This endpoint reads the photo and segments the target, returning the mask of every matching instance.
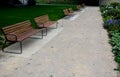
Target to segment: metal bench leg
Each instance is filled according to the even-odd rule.
[[[40,38],[38,37],[31,36],[28,38],[39,39],[43,39],[43,35],[44,31],[42,30],[41,29],[41,34],[39,35],[35,35],[38,36],[42,36]]]
[[[6,39],[2,47],[2,52],[8,53],[21,54],[22,52],[22,42],[20,42],[20,52],[19,53],[15,52],[13,52],[5,51],[4,49],[6,45],[7,41]]]
[[[47,27],[46,29],[46,37],[47,35]]]
[[[59,28],[58,27],[58,23],[59,24],[57,20],[55,29]]]
[[[7,41],[8,40],[5,40],[2,47],[2,52],[5,52],[4,49],[6,45]]]
[[[55,27],[51,27],[51,29],[57,29],[58,27],[59,22],[57,20]]]
[[[41,35],[46,36],[47,36],[47,28],[45,28],[45,35],[44,33]]]
[[[20,54],[22,54],[22,42],[20,42]]]
[[[41,40],[42,38],[43,40],[43,32],[44,34],[43,30],[41,30],[42,36]]]
[[[56,27],[57,29],[58,27],[59,22],[57,20]]]

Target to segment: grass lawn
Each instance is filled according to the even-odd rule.
[[[46,14],[48,14],[51,20],[57,20],[65,16],[63,14],[63,9],[71,7],[74,9],[75,9],[77,8],[73,5],[67,6],[69,5],[64,6],[66,5],[62,6],[64,5],[60,6],[59,4],[59,6],[55,5],[41,5],[39,6],[30,6],[32,7],[28,6],[17,7],[11,8],[0,8],[0,29],[2,28],[3,27],[14,24],[18,22],[24,21],[25,20],[29,20],[31,21],[34,28],[36,28],[36,26],[33,20],[35,17],[40,16]],[[2,33],[1,30],[0,30],[0,34]]]

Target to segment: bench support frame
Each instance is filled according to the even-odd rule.
[[[7,40],[7,37],[5,35],[5,40],[2,47],[2,52],[8,53],[21,54],[22,54],[23,49],[22,46],[22,41],[17,41],[17,36],[13,34],[9,34],[15,36],[15,41],[13,41]],[[12,42],[14,43],[19,42],[20,46],[20,52],[14,52],[10,51],[9,53],[9,51],[5,51],[6,45],[7,42],[9,42],[7,41]],[[43,30],[40,30],[42,34],[41,37],[42,35],[42,37],[38,39],[43,39]],[[5,32],[3,31],[2,29],[3,33]]]
[[[6,46],[6,44],[8,40],[5,40],[2,47],[2,52],[8,53],[21,54],[22,54],[22,42],[18,42],[20,43],[20,52],[12,52],[6,51],[4,50]],[[11,41],[10,40],[10,42],[11,42]]]

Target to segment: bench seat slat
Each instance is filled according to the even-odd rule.
[[[39,29],[33,29],[29,20],[24,21],[13,25],[12,25],[2,28],[3,31],[5,36],[7,39],[7,40],[12,41],[21,41],[34,34],[40,31]],[[16,35],[17,39],[15,39],[15,37]],[[11,36],[14,35],[15,35],[15,36]]]
[[[32,29],[30,30],[25,32],[19,35],[17,41],[21,41],[35,34],[41,30],[36,30]]]
[[[45,15],[41,16],[34,18],[35,23],[36,23],[39,28],[46,28],[58,22],[56,21],[50,21],[49,17],[47,16],[49,15]]]
[[[56,21],[49,21],[45,23],[44,24],[45,29],[46,28],[56,23]],[[39,25],[37,26],[42,28],[43,26],[43,24],[37,24]]]
[[[15,42],[19,42],[20,44],[20,50],[19,54],[23,53],[22,52],[22,41],[35,34],[39,32],[40,31],[42,30],[40,29],[36,29],[32,28],[32,26],[29,20],[25,20],[27,21],[22,22],[9,26],[2,28],[3,33],[6,39],[3,45],[2,50],[3,52],[7,52],[9,51],[5,51],[4,49],[6,45],[7,40],[8,41]],[[43,37],[43,30],[42,32],[42,39]],[[11,53],[17,53],[15,52],[9,52]]]

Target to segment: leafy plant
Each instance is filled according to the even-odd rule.
[[[118,8],[120,5],[120,3],[116,2],[111,2],[110,5],[111,6],[114,8]]]
[[[118,51],[120,51],[120,32],[117,30],[113,31],[110,31],[109,33],[111,40],[110,38],[109,43],[113,46],[112,49],[113,53],[116,54],[117,54]]]
[[[105,21],[104,22],[104,27],[109,30],[113,30],[120,29],[120,25],[119,27],[120,23],[117,19],[110,19]]]
[[[120,63],[120,55],[119,55],[115,57],[115,61],[118,63]]]
[[[101,12],[103,17],[104,23],[104,28],[107,29],[107,30],[109,34],[110,39],[109,42],[112,46],[112,52],[113,52],[115,56],[114,60],[119,64],[120,67],[120,3],[119,3],[113,2],[115,3],[106,4],[108,5],[101,6]],[[115,70],[119,71],[120,71],[120,70],[119,66],[118,69]]]

